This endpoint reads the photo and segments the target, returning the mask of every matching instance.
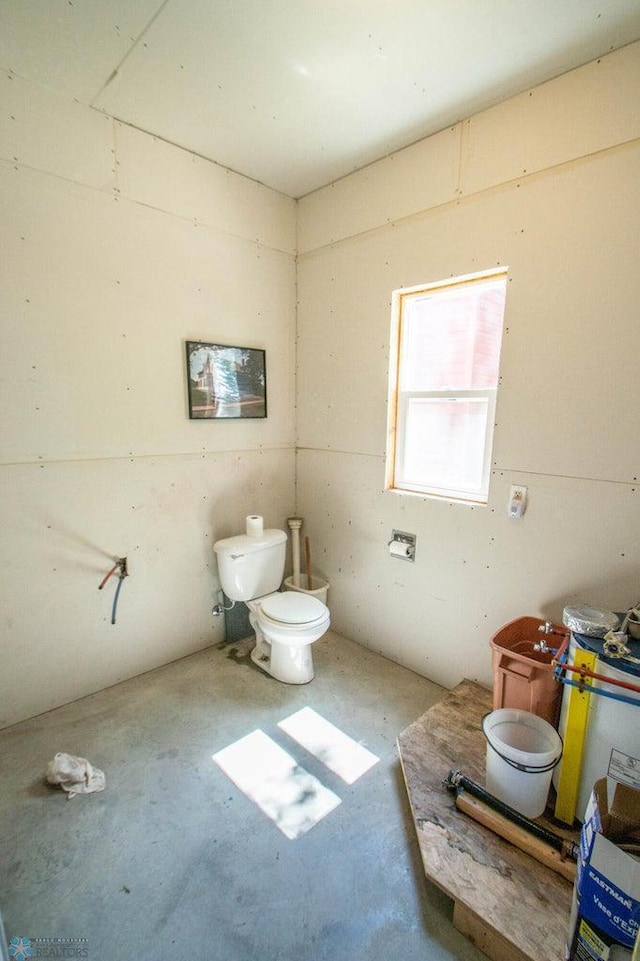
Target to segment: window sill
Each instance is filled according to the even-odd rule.
[[[470,498],[458,497],[451,494],[439,494],[432,492],[415,491],[401,488],[391,487],[386,487],[382,493],[392,494],[403,497],[418,498],[427,501],[431,501],[449,504],[453,504],[471,507],[488,507],[488,501],[478,499],[474,500]]]

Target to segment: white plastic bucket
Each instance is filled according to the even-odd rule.
[[[295,586],[293,582],[293,575],[284,579],[285,590],[301,592],[317,598],[326,606],[329,586],[329,582],[315,575],[311,575],[311,590],[304,586],[308,583],[306,574],[300,574],[300,586]]]
[[[486,786],[488,791],[525,816],[534,818],[543,814],[547,802],[553,769],[562,757],[562,740],[554,727],[542,718],[529,712],[503,708],[491,712],[483,718],[482,725],[487,741],[486,764]]]

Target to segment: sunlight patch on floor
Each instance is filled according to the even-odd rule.
[[[285,751],[261,730],[256,730],[212,756],[213,760],[227,775],[278,827],[289,839],[296,839],[310,829],[341,803],[340,798],[304,769]]]
[[[277,725],[299,744],[348,784],[352,784],[378,762],[380,759],[309,707],[305,707]]]

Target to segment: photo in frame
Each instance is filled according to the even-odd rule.
[[[189,419],[253,418],[267,418],[266,390],[266,355],[265,350],[203,342],[186,341],[186,354]]]

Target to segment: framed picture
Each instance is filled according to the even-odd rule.
[[[266,363],[265,350],[200,342],[186,341],[186,351],[189,419],[262,418],[267,417],[266,394]]]

